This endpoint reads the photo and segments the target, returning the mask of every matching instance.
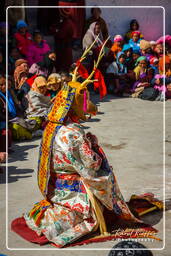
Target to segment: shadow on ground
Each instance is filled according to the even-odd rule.
[[[9,154],[8,161],[8,163],[10,163],[18,161],[23,161],[27,160],[28,150],[38,147],[38,145],[29,145],[29,143],[28,141],[28,145],[16,144],[13,145],[13,150],[15,151],[11,154]]]
[[[32,169],[19,169],[15,166],[9,166],[8,169],[8,178],[7,182],[10,183],[12,183],[18,181],[19,179],[28,178],[32,176],[33,175],[27,175],[32,173],[35,171]],[[3,168],[3,173],[0,174],[0,184],[5,184],[6,182],[6,170],[7,169]]]

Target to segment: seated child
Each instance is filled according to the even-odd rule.
[[[111,63],[108,67],[106,71],[107,75],[107,80],[108,89],[110,93],[118,94],[120,95],[123,91],[126,84],[126,80],[125,82],[127,72],[127,68],[125,64],[126,58],[126,54],[125,56],[124,52],[119,52],[117,55],[117,60]]]
[[[122,51],[123,39],[124,38],[120,35],[116,35],[114,38],[114,42],[111,48],[112,53],[113,51],[114,59],[116,59],[117,55],[117,53]]]
[[[133,31],[132,33],[132,37],[129,41],[129,43],[130,47],[134,50],[136,50],[140,51],[140,40],[141,42],[140,36],[140,32],[138,31]]]

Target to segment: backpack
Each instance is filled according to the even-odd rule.
[[[143,88],[145,89],[140,93],[138,97],[144,100],[147,100],[154,101],[157,97],[159,93],[159,91],[152,87],[145,87],[147,88]]]

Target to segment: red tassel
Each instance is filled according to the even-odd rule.
[[[94,75],[94,79],[98,80],[99,81],[95,81],[94,84],[94,89],[97,90],[95,89],[99,88],[100,98],[101,100],[107,93],[106,85],[104,79],[104,78],[100,70],[98,69],[96,69]]]
[[[76,63],[76,65],[78,68],[78,72],[81,77],[86,79],[86,77],[87,79],[89,75],[88,72],[85,67],[81,64],[80,60],[79,59]]]

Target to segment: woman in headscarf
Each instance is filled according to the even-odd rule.
[[[151,82],[154,77],[154,70],[151,66],[150,68],[148,60],[146,57],[147,56],[142,56],[138,58],[135,65],[136,65],[135,70],[134,68],[135,78],[136,82],[133,85],[132,91],[136,98],[139,94],[140,93],[145,89],[143,88],[149,87]]]
[[[56,54],[53,52],[49,52],[44,55],[43,60],[37,63],[33,63],[29,70],[29,74],[30,73],[34,75],[42,75],[46,77],[46,78],[52,73],[55,68]]]
[[[61,88],[62,82],[61,75],[57,73],[52,73],[52,74],[48,76],[47,83],[48,92],[50,93],[51,100],[53,101],[54,98]]]
[[[82,41],[83,47],[83,49],[85,49],[89,47],[91,45],[98,35],[99,35],[99,37],[94,45],[92,49],[93,51],[97,49],[101,46],[102,46],[103,42],[102,34],[101,33],[100,24],[97,22],[93,22],[90,26],[83,38],[83,43]]]
[[[42,129],[42,125],[45,120],[51,104],[49,96],[46,96],[47,88],[47,84],[46,80],[43,76],[39,76],[37,77],[36,77],[32,85],[32,86],[31,90],[27,93],[28,106],[26,110],[26,118],[25,120],[20,118],[15,121],[13,121],[12,130],[13,136],[15,140],[31,139],[33,137],[37,135],[41,135],[41,130],[40,133],[35,131],[40,130]]]
[[[101,48],[103,44],[103,39],[101,31],[100,24],[97,22],[93,22],[90,26],[83,38],[82,44],[84,50],[90,46],[94,41],[96,38],[96,42],[95,43],[89,52],[89,54],[86,59],[86,67],[88,70],[88,71],[92,70],[94,64],[94,60],[96,60],[100,51]],[[104,56],[100,65],[99,69],[102,71],[103,71],[103,65],[105,58],[105,56]],[[109,51],[109,49],[105,47],[104,50],[107,53],[104,55],[107,55]],[[98,39],[97,37],[98,35]]]
[[[27,60],[23,59],[18,59],[17,61],[16,59],[15,66],[14,77],[15,85],[15,89],[18,90],[19,90],[27,79],[28,78],[29,70],[28,64]]]

